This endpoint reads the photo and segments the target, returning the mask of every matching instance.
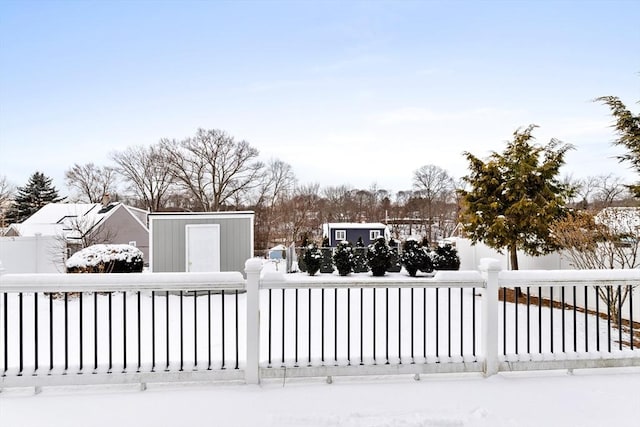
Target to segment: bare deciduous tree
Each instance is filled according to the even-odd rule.
[[[359,212],[352,196],[354,190],[350,187],[346,185],[342,185],[338,186],[333,186],[325,187],[322,191],[322,195],[325,200],[322,216],[326,218],[326,222],[356,222],[359,218]]]
[[[101,201],[106,194],[114,193],[116,182],[116,172],[114,168],[110,167],[98,167],[93,163],[89,163],[82,165],[75,163],[72,167],[65,172],[65,184],[70,189],[75,189],[77,192],[76,197],[76,201],[90,203],[97,203]]]
[[[437,219],[435,216],[444,212],[444,209],[437,209],[436,204],[441,208],[454,198],[455,187],[453,178],[443,169],[434,165],[425,165],[414,172],[413,184],[414,188],[419,196],[424,202],[426,210],[423,220],[426,221],[427,235],[428,241],[434,241],[434,235],[432,226]]]
[[[292,197],[284,202],[283,211],[283,221],[289,225],[287,235],[287,241],[293,241],[300,243],[303,234],[308,232],[309,238],[317,240],[320,236],[321,225],[324,222],[321,216],[322,204],[322,200],[320,194],[320,187],[318,183],[314,183],[296,187]]]
[[[254,192],[255,199],[252,204],[256,212],[256,225],[255,223],[256,234],[255,239],[258,247],[266,248],[273,243],[272,231],[284,223],[284,219],[282,215],[284,211],[281,207],[286,203],[284,203],[291,195],[295,186],[296,180],[292,167],[287,163],[277,159],[272,159],[268,163],[264,174],[258,186]]]
[[[600,175],[595,178],[595,191],[592,199],[601,207],[604,208],[609,207],[614,205],[616,201],[623,199],[629,195],[629,189],[624,183],[621,177],[611,174],[606,175]]]
[[[223,131],[214,129],[212,130],[198,129],[195,136],[181,141],[163,139],[161,143],[163,150],[167,156],[167,164],[176,182],[189,193],[197,203],[200,210],[209,211],[219,211],[230,201],[239,195],[253,189],[259,181],[264,168],[263,163],[257,160],[259,154],[258,150],[245,141],[237,141]]]
[[[604,209],[596,214],[585,211],[576,211],[557,221],[551,227],[551,232],[555,242],[571,260],[572,265],[579,269],[632,269],[640,267],[640,230],[637,225],[640,218],[640,210],[636,208],[618,208],[612,207]],[[617,321],[619,308],[624,304],[633,286],[612,287],[608,286],[599,286],[598,291],[599,298],[608,306],[613,318]]]
[[[7,180],[6,176],[2,175],[0,178],[0,227],[6,227],[5,220],[6,212],[9,207],[14,194],[17,188]]]
[[[158,145],[148,147],[140,146],[130,147],[121,152],[115,152],[111,154],[111,158],[118,165],[117,172],[123,176],[130,189],[142,203],[144,208],[153,212],[161,210],[165,205],[166,199],[173,184],[171,171],[169,169],[165,155]]]

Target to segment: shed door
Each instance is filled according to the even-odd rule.
[[[192,225],[186,225],[186,272],[220,272],[220,224],[194,224]]]

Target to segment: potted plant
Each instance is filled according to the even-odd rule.
[[[384,237],[379,237],[368,247],[367,256],[369,266],[374,276],[384,276],[386,272],[391,265],[391,254],[389,246],[388,246]]]
[[[333,255],[333,261],[338,271],[339,275],[345,276],[352,272],[354,267],[354,255],[352,246],[350,242],[346,241],[341,241],[337,245]]]

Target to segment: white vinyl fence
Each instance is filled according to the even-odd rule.
[[[66,243],[57,236],[43,235],[38,234],[34,236],[4,237],[0,237],[0,259],[3,263],[0,267],[4,268],[6,273],[62,273],[66,270],[64,263],[66,247]]]
[[[45,274],[0,274],[0,387],[29,386],[36,387],[61,384],[179,382],[231,380],[257,384],[263,378],[326,377],[341,375],[400,374],[420,375],[433,373],[482,372],[488,376],[504,370],[565,369],[617,366],[640,366],[637,284],[640,280],[639,270],[557,271],[501,271],[499,261],[483,258],[479,271],[438,272],[432,277],[410,277],[403,272],[379,278],[366,273],[342,277],[335,274],[290,274],[263,270],[263,259],[249,259],[245,265],[246,279],[239,273]],[[595,301],[597,289],[608,289],[611,296],[621,289],[635,289],[625,301]],[[586,299],[587,309],[580,305]]]

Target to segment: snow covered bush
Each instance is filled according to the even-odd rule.
[[[339,275],[345,276],[352,272],[354,267],[354,255],[352,246],[350,242],[346,241],[342,241],[338,243],[338,244],[334,252],[333,257],[333,261],[338,271]]]
[[[302,241],[299,247],[298,266],[299,270],[302,272],[306,272],[306,264],[304,260],[304,256],[306,251],[306,249],[309,245],[308,233],[307,235],[306,231],[302,236]]]
[[[359,237],[355,245],[354,251],[354,265],[353,269],[354,273],[363,273],[369,271],[367,259],[366,254],[367,250],[365,247],[361,237]]]
[[[302,258],[306,267],[307,273],[311,276],[315,275],[319,270],[321,265],[322,259],[322,253],[315,243],[310,243],[305,249],[304,254]]]
[[[72,255],[66,262],[66,268],[68,273],[121,273],[142,272],[143,268],[143,253],[136,247],[124,244],[99,244],[90,246],[79,251]]]
[[[334,271],[333,260],[333,252],[332,248],[328,247],[322,247],[320,250],[322,254],[320,269],[320,273],[331,273]]]
[[[460,260],[457,251],[454,247],[449,244],[446,244],[442,246],[438,246],[435,250],[431,255],[431,257],[433,264],[433,268],[436,270],[459,270],[460,266]]]
[[[384,237],[378,237],[374,243],[368,246],[367,257],[369,266],[374,276],[384,276],[391,265],[391,252],[389,246],[388,246]]]
[[[400,272],[402,266],[400,257],[398,252],[398,243],[395,239],[391,238],[389,242],[390,252],[391,252],[391,256],[390,260],[391,264],[387,271],[390,272]]]
[[[402,263],[410,276],[415,277],[418,271],[429,272],[433,272],[433,265],[430,257],[426,249],[415,239],[407,239],[404,243],[401,258]]]

